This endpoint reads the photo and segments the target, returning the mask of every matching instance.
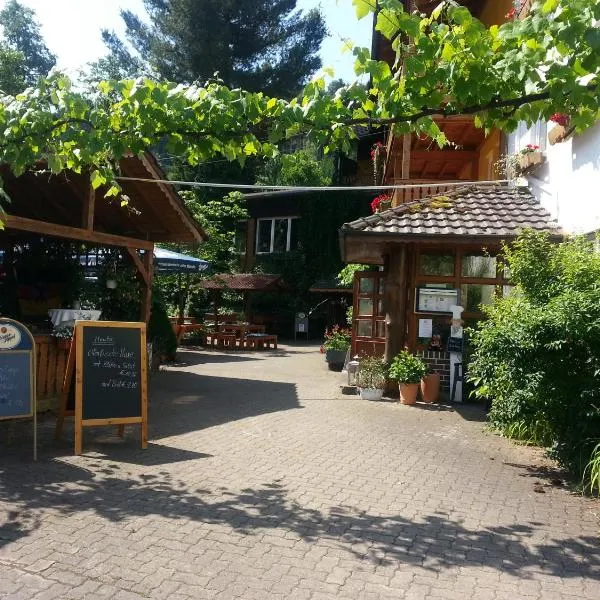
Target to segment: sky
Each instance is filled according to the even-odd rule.
[[[96,59],[105,54],[106,50],[101,38],[101,29],[108,28],[122,35],[124,28],[119,13],[121,8],[130,10],[139,15],[144,15],[143,0],[18,0],[23,4],[33,8],[42,27],[42,33],[48,47],[58,57],[58,67],[72,74],[87,63]],[[303,9],[319,6],[325,16],[330,37],[323,42],[321,54],[323,65],[334,69],[337,76],[349,82],[354,80],[353,65],[354,60],[350,52],[342,53],[343,38],[350,39],[354,45],[370,47],[371,33],[371,19],[367,17],[357,22],[351,0],[297,0],[297,7]],[[7,0],[0,0],[0,7],[4,6]]]

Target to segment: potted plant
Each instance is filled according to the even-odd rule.
[[[427,374],[427,367],[423,360],[407,351],[403,351],[394,357],[389,370],[389,378],[399,382],[400,397],[403,404],[410,405],[415,405],[420,381]]]
[[[371,208],[373,213],[379,213],[388,210],[392,207],[392,199],[391,195],[387,194],[381,194],[374,199],[371,203]]]
[[[59,329],[55,330],[52,334],[55,338],[57,343],[57,347],[62,350],[69,351],[71,347],[73,334],[73,326],[64,326]]]
[[[330,330],[325,330],[325,339],[321,350],[325,353],[325,359],[330,370],[334,370],[341,371],[345,361],[347,352],[350,347],[351,341],[351,333],[349,329],[344,329],[336,325]]]
[[[366,357],[361,360],[357,376],[357,384],[360,391],[361,398],[367,400],[381,400],[385,386],[388,368],[384,360],[374,357]]]
[[[556,124],[548,133],[548,139],[551,145],[562,142],[572,133],[573,129],[569,127],[569,123],[570,119],[568,115],[563,113],[554,113],[549,120]]]
[[[440,372],[434,371],[427,374],[421,379],[420,385],[422,398],[425,403],[433,403],[438,400],[440,387]]]

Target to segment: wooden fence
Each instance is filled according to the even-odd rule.
[[[68,350],[58,348],[55,338],[49,335],[34,335],[36,345],[37,371],[37,388],[38,412],[57,408],[58,404],[58,400],[62,387],[65,374],[68,354]]]

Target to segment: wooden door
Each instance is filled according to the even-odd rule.
[[[354,284],[352,338],[352,356],[383,356],[385,349],[385,322],[384,299],[385,273],[378,271],[363,271],[355,274]]]

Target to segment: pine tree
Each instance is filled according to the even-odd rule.
[[[0,22],[3,35],[0,44],[0,89],[6,93],[15,94],[37,81],[39,77],[46,76],[56,63],[55,57],[46,46],[40,31],[40,27],[35,18],[35,12],[31,9],[14,0],[10,0],[0,12]]]
[[[146,22],[130,11],[121,11],[126,27],[127,40],[147,65],[145,70],[154,72],[165,79],[181,82],[206,81],[216,73],[227,85],[257,91],[286,96],[293,96],[321,64],[318,54],[326,29],[322,15],[316,8],[305,13],[296,10],[296,0],[144,0],[150,23]],[[119,57],[118,64],[131,70],[133,76],[144,70],[135,55],[125,56],[123,43],[113,32],[103,31],[103,37],[113,56]]]

